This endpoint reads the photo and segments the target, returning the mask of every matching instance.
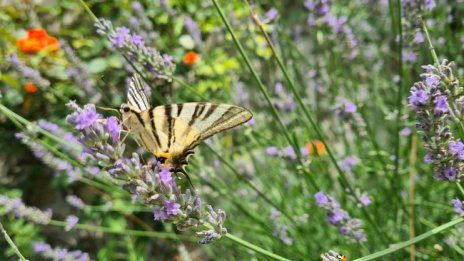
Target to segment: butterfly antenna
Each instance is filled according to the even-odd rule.
[[[115,111],[119,114],[120,114],[119,110],[113,108],[98,106],[95,107],[98,108],[102,110],[111,111]]]

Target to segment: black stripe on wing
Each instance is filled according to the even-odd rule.
[[[129,83],[128,98],[130,104],[137,107],[141,112],[150,108],[149,101],[149,100],[143,86],[140,75],[135,73],[131,79],[131,82]]]

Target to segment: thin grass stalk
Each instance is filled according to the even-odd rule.
[[[307,119],[311,125],[314,129],[318,137],[323,143],[329,156],[329,157],[336,168],[339,174],[339,180],[342,186],[343,186],[350,191],[354,191],[347,178],[345,174],[341,169],[336,160],[331,150],[326,142],[324,137],[319,127],[314,120],[304,104],[301,98],[296,89],[295,85],[290,77],[286,68],[279,57],[269,36],[264,29],[257,15],[253,11],[249,5],[247,0],[246,2],[249,7],[252,17],[258,26],[265,39],[272,51],[273,55],[286,79],[298,103],[302,109]],[[367,220],[373,227],[380,240],[385,244],[387,243],[385,236],[379,229],[376,224],[373,220],[368,212],[364,208],[360,209]],[[353,193],[352,195],[356,202],[360,203],[358,196]],[[217,1],[213,0],[214,4]]]
[[[373,260],[390,254],[395,252],[426,239],[432,236],[442,232],[452,227],[464,222],[464,216],[459,218],[451,221],[433,229],[414,238],[403,242],[398,243],[387,249],[356,259],[352,261],[364,261]]]
[[[242,175],[226,160],[217,152],[214,150],[209,146],[206,147],[215,155],[224,164],[236,175],[238,179],[244,182],[254,191],[266,202],[270,205],[278,210],[285,216],[294,224],[295,224],[295,222],[291,216],[284,210],[282,209],[275,203],[271,200],[252,183],[246,178]]]
[[[402,20],[401,9],[402,7],[401,0],[397,0],[396,13],[397,17],[396,30],[395,30],[399,38],[397,46],[398,71],[399,79],[397,89],[396,106],[396,112],[394,140],[394,154],[395,158],[394,163],[394,174],[390,179],[391,184],[393,189],[392,193],[400,193],[399,186],[398,186],[400,178],[399,174],[400,146],[400,139],[401,121],[403,94],[403,69],[402,46],[403,42],[402,25]],[[395,26],[395,24],[392,25]]]
[[[189,236],[179,235],[173,233],[148,231],[136,230],[112,228],[86,224],[76,224],[73,229],[85,230],[93,232],[109,234],[114,234],[127,235],[141,237],[161,238],[178,240],[180,239],[195,242],[197,241],[197,239]],[[51,220],[49,224],[54,226],[65,227],[67,226],[67,222],[63,221],[55,220]]]
[[[410,167],[409,174],[409,193],[408,191],[409,199],[409,235],[410,239],[415,238],[415,223],[414,204],[412,204],[414,201],[414,196],[417,171],[415,166],[417,161],[417,138],[414,134],[412,137],[410,156],[410,161],[409,163]],[[415,245],[410,245],[410,261],[416,261],[415,251]]]
[[[272,258],[276,260],[286,261],[290,261],[290,259],[277,255],[262,248],[258,247],[231,234],[227,234],[223,237],[225,237],[235,242],[236,243],[256,252],[266,256]]]
[[[295,152],[297,157],[300,164],[304,165],[301,153],[300,151],[289,135],[288,131],[280,117],[278,112],[276,108],[272,102],[270,97],[267,91],[254,68],[251,63],[240,42],[236,36],[230,24],[217,0],[212,0],[213,3],[222,21],[226,27],[232,38],[234,43],[239,51],[249,70],[253,78],[256,82],[261,92],[264,96],[267,103],[271,111],[273,117],[277,122],[283,133],[288,143],[295,148]],[[312,176],[307,177],[311,180],[311,184],[315,190],[319,190],[318,187],[314,187],[315,182]],[[304,193],[304,187],[300,186],[301,193]]]
[[[5,239],[11,248],[12,248],[15,253],[22,261],[26,261],[27,259],[23,256],[18,248],[10,237],[7,232],[4,228],[1,222],[0,223],[0,231],[3,235]]]

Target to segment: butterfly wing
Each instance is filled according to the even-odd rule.
[[[140,75],[136,73],[132,76],[130,84],[129,82],[129,84],[128,93],[127,91],[128,104],[138,109],[139,113],[140,112],[150,109],[150,101],[144,89],[143,83]]]
[[[150,110],[148,117],[150,118],[152,132],[158,146],[156,151],[154,151],[155,156],[167,158],[170,163],[177,169],[181,165],[187,164],[186,158],[201,141],[217,133],[234,127],[243,124],[251,118],[252,114],[247,110],[238,106],[226,104],[202,103],[185,103],[183,104],[174,104],[162,106],[158,106]]]
[[[185,141],[184,145],[187,149],[191,149],[203,140],[215,134],[242,124],[248,121],[252,116],[251,112],[241,107],[233,105],[226,104],[204,103],[206,102],[193,103],[175,104],[155,107],[153,110],[155,121],[160,123],[160,125],[167,126],[175,124],[185,129],[178,132],[182,134],[180,140]],[[196,131],[199,135],[196,140],[182,140],[186,133],[191,131]],[[169,128],[164,128],[164,130],[169,132]],[[171,138],[179,140],[177,136]],[[173,127],[174,129],[180,127]]]

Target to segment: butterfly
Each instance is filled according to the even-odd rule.
[[[185,168],[188,162],[188,157],[194,153],[194,149],[202,141],[215,134],[242,124],[251,119],[252,113],[246,109],[238,106],[226,104],[218,104],[206,102],[192,102],[180,104],[174,104],[151,107],[149,102],[149,98],[144,90],[140,75],[134,74],[131,80],[127,94],[128,102],[121,105],[120,110],[123,124],[136,138],[146,149],[153,153],[159,162],[166,167],[170,167],[171,172],[180,172],[184,174],[188,177]]]
[[[347,257],[332,250],[329,250],[329,252],[324,253],[319,257],[321,257],[323,261],[348,261],[348,259]]]

